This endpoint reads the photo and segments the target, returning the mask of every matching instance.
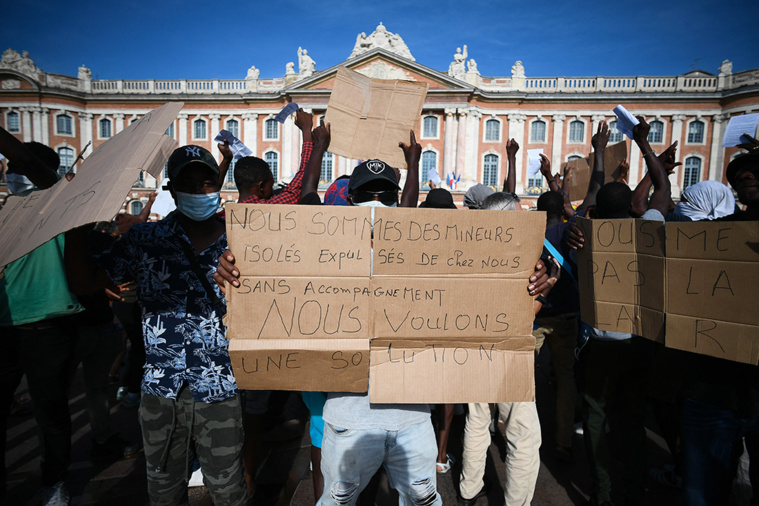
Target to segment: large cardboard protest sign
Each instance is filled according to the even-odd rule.
[[[562,173],[567,165],[573,169],[571,178],[569,182],[569,195],[572,202],[584,200],[588,187],[595,160],[594,153],[591,153],[589,157],[572,160],[561,165]],[[628,158],[628,147],[626,141],[623,141],[607,146],[604,151],[604,171],[605,175],[604,184],[615,181],[619,174],[619,165]]]
[[[700,222],[696,223],[668,223],[666,229],[667,240],[666,245],[667,320],[666,345],[674,348],[752,364],[759,362],[759,313],[756,306],[756,285],[759,280],[759,225],[755,222]]]
[[[405,161],[402,150],[398,146],[399,142],[409,143],[409,131],[415,129],[418,124],[427,89],[427,83],[410,81],[373,79],[342,66],[338,69],[325,116],[325,121],[331,124],[330,152],[353,159],[380,159],[394,167],[405,168]]]
[[[0,266],[4,266],[28,253],[61,233],[92,222],[111,220],[121,208],[124,197],[137,179],[141,169],[158,178],[166,161],[177,144],[176,140],[165,135],[165,131],[176,118],[183,105],[179,102],[172,102],[150,112],[104,143],[85,159],[74,178],[70,182],[64,178],[47,190],[37,191],[25,197],[10,197],[0,212]]]
[[[578,280],[582,320],[600,330],[635,334],[663,343],[664,333],[664,223],[644,220],[624,219],[609,220],[580,218],[577,222],[585,237],[585,247],[578,252]]]
[[[532,369],[534,341],[532,337],[533,305],[526,288],[543,244],[544,213],[478,211],[469,213],[442,210],[250,205],[227,205],[228,240],[240,272],[240,287],[227,289],[230,353],[238,382],[246,388],[365,392],[369,383],[372,402],[459,402],[487,396],[484,401],[522,401],[534,399]],[[384,360],[388,347],[419,358],[405,361]],[[440,376],[434,383],[413,380],[431,374]],[[483,393],[484,381],[504,384]],[[448,366],[443,360],[448,355],[452,361]]]

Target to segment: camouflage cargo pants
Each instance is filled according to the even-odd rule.
[[[242,460],[243,433],[241,404],[239,395],[223,401],[214,403],[195,402],[188,387],[183,387],[176,401],[142,393],[139,417],[142,430],[147,470],[149,496],[151,505],[173,505],[188,504],[187,487],[193,461],[198,456],[204,478],[204,483],[211,493],[214,504],[221,506],[246,504],[247,497]]]

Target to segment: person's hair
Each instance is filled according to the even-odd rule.
[[[517,199],[512,193],[496,192],[486,198],[483,203],[480,209],[485,210],[517,210]]]
[[[234,170],[234,175],[235,183],[238,189],[249,189],[258,183],[264,181],[273,176],[268,163],[262,159],[252,156],[248,156],[239,159],[235,165]]]
[[[619,182],[612,182],[603,186],[597,193],[596,200],[595,217],[605,219],[626,218],[630,217],[630,212],[632,200],[632,191],[626,184]]]
[[[24,142],[27,149],[30,151],[49,168],[57,172],[60,164],[60,159],[55,150],[41,143],[34,141]],[[22,173],[23,169],[19,170],[19,167],[15,166],[10,159],[8,162],[8,172]]]
[[[537,201],[537,209],[540,211],[546,211],[549,216],[560,216],[563,214],[564,204],[564,199],[561,193],[554,191],[549,191],[542,194]]]

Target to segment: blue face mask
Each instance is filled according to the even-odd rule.
[[[220,203],[220,192],[201,194],[194,194],[179,192],[175,192],[178,211],[194,221],[201,222],[211,218],[218,210]]]

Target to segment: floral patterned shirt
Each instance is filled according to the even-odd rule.
[[[96,255],[100,264],[106,269],[114,283],[119,284],[134,280],[138,286],[138,301],[142,310],[142,325],[146,354],[142,390],[151,395],[175,399],[184,383],[188,384],[196,401],[217,402],[236,395],[238,391],[231,365],[221,314],[214,306],[192,268],[180,241],[191,242],[173,214],[158,222],[141,224],[133,227],[101,255]],[[224,303],[224,298],[212,278],[220,255],[227,249],[226,235],[224,234],[197,257],[198,262],[220,300]]]

